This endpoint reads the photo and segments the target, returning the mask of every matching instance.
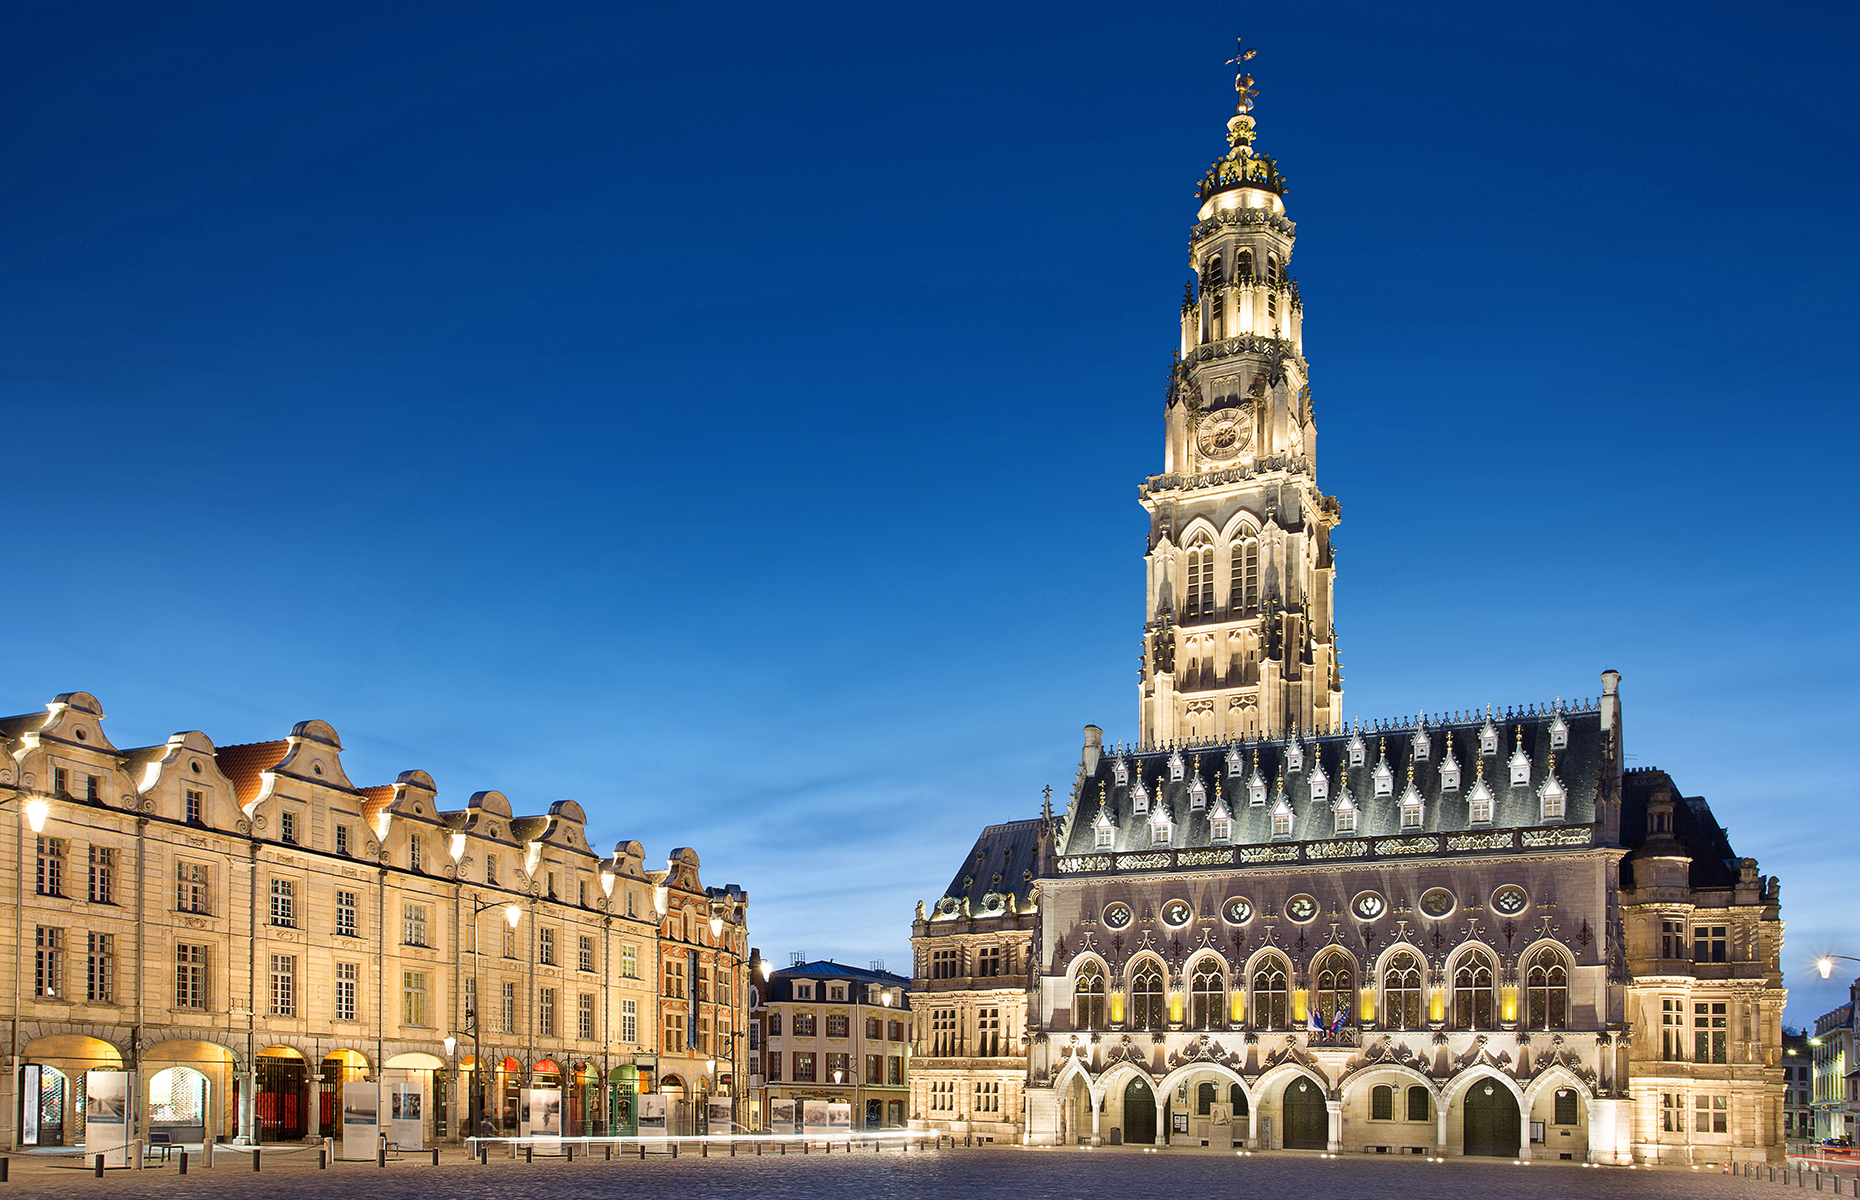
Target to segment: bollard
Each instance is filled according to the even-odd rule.
[[[755,1155],[759,1157],[762,1153],[762,1142],[755,1142]]]
[[[183,1147],[180,1151],[178,1174],[182,1175],[186,1175],[188,1170],[188,1151]],[[3,1174],[0,1174],[0,1178],[3,1178]]]
[[[318,1170],[327,1169],[328,1163],[328,1152],[327,1147],[319,1148],[318,1155]],[[183,1174],[185,1171],[185,1151],[183,1151]]]
[[[785,1156],[786,1148],[786,1142],[778,1143],[779,1156]]]
[[[380,1139],[377,1145],[377,1166],[384,1169],[387,1164],[386,1153],[386,1144],[385,1139]]]
[[[671,1143],[671,1157],[675,1160],[678,1156],[679,1144],[675,1141]]]
[[[525,1164],[533,1164],[533,1145],[527,1143],[524,1147]]]
[[[881,1152],[881,1146],[879,1141],[875,1138],[874,1145],[874,1150],[875,1154]]]
[[[0,1156],[0,1182],[6,1182],[9,1177],[10,1158],[4,1156]]]
[[[734,1141],[732,1140],[729,1144],[730,1157],[736,1157],[736,1146]]]
[[[202,1158],[202,1167],[211,1168],[214,1164],[214,1148],[216,1143],[213,1137],[207,1136],[203,1139]]]
[[[708,1142],[706,1141],[700,1144],[701,1158],[708,1158]]]
[[[571,1164],[574,1160],[574,1149],[572,1144],[563,1144],[567,1162]]]
[[[488,1147],[485,1143],[480,1143],[477,1148],[479,1161],[481,1166],[488,1166]]]
[[[439,1166],[440,1157],[440,1153],[438,1149],[433,1149],[431,1152],[431,1162],[434,1167]]]
[[[643,1161],[646,1156],[646,1151],[643,1142],[637,1144],[640,1160]]]
[[[605,1157],[604,1161],[611,1162],[613,1157],[614,1144],[608,1143],[605,1147]]]
[[[105,1169],[104,1165],[105,1157],[101,1153],[95,1156],[94,1172],[96,1178],[103,1178]]]
[[[261,1156],[262,1152],[256,1147],[254,1147],[251,1154],[252,1162],[252,1171],[259,1172],[261,1168]]]

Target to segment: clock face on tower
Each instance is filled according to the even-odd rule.
[[[1224,409],[1205,415],[1200,422],[1196,435],[1197,446],[1202,456],[1212,460],[1224,460],[1234,458],[1248,449],[1251,444],[1253,431],[1252,406],[1248,404],[1235,408]]]

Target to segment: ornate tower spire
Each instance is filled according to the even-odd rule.
[[[1286,182],[1275,160],[1256,151],[1255,81],[1246,66],[1258,52],[1239,40],[1234,57],[1236,110],[1227,127],[1228,152],[1214,161],[1197,188],[1199,209],[1191,236],[1191,278],[1181,310],[1181,335],[1166,397],[1163,471],[1140,486],[1140,499],[1152,519],[1147,549],[1145,656],[1140,687],[1141,734],[1149,742],[1207,737],[1275,736],[1293,728],[1327,731],[1340,723],[1341,682],[1332,612],[1333,566],[1330,533],[1341,517],[1337,501],[1320,493],[1315,480],[1316,429],[1302,344],[1303,301],[1288,269],[1296,229],[1285,213]]]

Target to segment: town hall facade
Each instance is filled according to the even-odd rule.
[[[917,909],[910,1115],[916,1128],[1032,1144],[1209,1146],[1634,1163],[1776,1160],[1783,1149],[1779,884],[1736,855],[1704,799],[1684,797],[1663,770],[1626,770],[1620,675],[1603,672],[1600,696],[1346,724],[1334,622],[1332,534],[1342,510],[1316,486],[1316,428],[1302,346],[1303,300],[1289,268],[1295,234],[1277,161],[1256,151],[1251,76],[1242,74],[1226,152],[1202,179],[1176,365],[1164,413],[1163,471],[1139,487],[1149,524],[1137,738],[1110,744],[1090,725],[1065,811],[986,828],[942,897]]]

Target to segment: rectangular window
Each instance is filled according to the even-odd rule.
[[[1371,1089],[1371,1109],[1370,1120],[1393,1121],[1393,1087],[1386,1085],[1379,1085]]]
[[[626,978],[638,978],[638,951],[636,946],[629,944],[623,944],[621,948],[621,975]]]
[[[1661,1017],[1661,1060],[1672,1062],[1684,1061],[1685,1018],[1683,1001],[1678,999],[1663,999]]]
[[[409,869],[416,873],[423,873],[423,851],[421,838],[416,834],[409,839]]]
[[[664,1041],[661,1047],[661,1053],[678,1053],[684,1051],[686,1044],[685,1016],[681,1013],[666,1012],[664,1019]]]
[[[296,844],[298,840],[297,831],[297,815],[290,811],[282,811],[280,815],[280,841],[286,844]]]
[[[1686,942],[1684,925],[1681,921],[1663,920],[1661,938],[1660,957],[1664,959],[1684,959],[1686,955],[1685,948]]]
[[[209,870],[207,865],[182,861],[177,863],[176,872],[177,889],[176,900],[177,910],[184,913],[206,914],[210,912]]]
[[[1001,975],[1001,951],[999,947],[982,947],[978,953],[976,974],[981,977],[997,977]]]
[[[857,1082],[851,1077],[848,1054],[836,1052],[829,1052],[826,1056],[827,1081],[834,1083],[848,1083]]]
[[[588,906],[588,884],[586,880],[578,880],[578,902],[580,906],[584,908]]]
[[[1663,1131],[1669,1133],[1684,1132],[1684,1115],[1679,1094],[1665,1093],[1662,1097]]]
[[[982,1057],[995,1057],[1000,1055],[1000,1037],[1001,1025],[1000,1010],[997,1006],[977,1009],[977,1031],[976,1054]]]
[[[546,890],[548,898],[553,899],[557,898],[557,876],[555,872],[551,871],[546,873]]]
[[[1578,1105],[1578,1096],[1575,1090],[1566,1088],[1557,1090],[1555,1098],[1554,1123],[1558,1125],[1571,1126],[1577,1125],[1579,1120]]]
[[[1694,1108],[1695,1120],[1694,1133],[1728,1133],[1728,1096],[1715,1096],[1699,1095],[1695,1097]]]
[[[204,792],[199,790],[187,789],[185,795],[184,820],[190,824],[201,824],[204,819]]]
[[[100,777],[93,775],[86,775],[86,800],[93,803],[100,800]]]
[[[1698,963],[1722,963],[1727,961],[1726,951],[1727,943],[1727,926],[1696,926],[1694,930],[1694,961]]]
[[[1292,814],[1285,810],[1276,810],[1271,815],[1271,836],[1289,836],[1292,831]],[[1404,823],[1406,818],[1404,813]]]
[[[816,1016],[812,1011],[806,1012],[797,1012],[793,1014],[793,1036],[798,1037],[816,1037]]]
[[[711,1050],[711,1022],[709,1017],[699,1016],[697,1023],[697,1034],[695,1050],[700,1054],[709,1054]]]
[[[1401,827],[1407,829],[1417,829],[1421,827],[1423,811],[1421,805],[1402,805],[1401,810]]]
[[[694,999],[700,1002],[709,1002],[711,998],[711,968],[705,964],[698,967],[693,995]]]
[[[578,941],[578,969],[585,972],[591,972],[595,970],[594,957],[594,942],[590,936],[579,936]]]
[[[270,1014],[274,1016],[296,1016],[295,993],[295,956],[272,954],[270,958]]]
[[[888,1024],[888,1040],[895,1042],[900,1042],[904,1040],[903,1023],[900,1021],[890,1021]]]
[[[113,904],[114,881],[116,864],[116,853],[115,849],[94,845],[89,846],[89,900],[94,903]]]
[[[884,1085],[884,1057],[880,1055],[866,1055],[866,1083],[870,1085]]]
[[[51,927],[36,927],[34,995],[43,998],[63,998],[64,929]]]
[[[767,1081],[773,1083],[782,1082],[782,1053],[778,1051],[770,1051],[766,1057]]]
[[[403,903],[403,944],[411,946],[424,947],[429,946],[428,935],[428,910],[426,906],[412,903]]]
[[[843,1013],[828,1013],[826,1037],[842,1039],[849,1037],[849,1020],[847,1015]]]
[[[865,1039],[872,1041],[883,1041],[882,1027],[882,1021],[877,1018],[867,1018],[865,1022]]]
[[[485,883],[495,887],[498,883],[498,865],[496,855],[487,853],[485,857]]]
[[[1000,1082],[979,1082],[975,1083],[975,1101],[974,1112],[978,1114],[998,1114],[1001,1110]]]
[[[931,969],[933,979],[955,978],[958,974],[957,950],[953,949],[932,950]]]
[[[208,1006],[207,975],[208,949],[205,945],[176,944],[176,984],[175,1003],[178,1008],[205,1010]]]
[[[87,1001],[108,1003],[113,1002],[114,960],[113,936],[108,934],[90,933],[88,937],[87,982]]]
[[[335,895],[336,905],[335,931],[337,935],[351,937],[358,936],[358,893],[345,890],[338,890]]]
[[[556,965],[556,931],[551,928],[544,928],[539,930],[539,962],[543,965]]]
[[[349,827],[345,825],[336,825],[334,829],[334,843],[335,853],[342,856],[350,856],[350,840]]]
[[[583,993],[578,996],[577,1020],[578,1038],[585,1040],[592,1040],[594,1036],[594,998],[592,994]]]
[[[516,984],[512,982],[503,982],[501,996],[502,1004],[502,1032],[513,1035],[517,1030],[517,1017]]]
[[[888,1065],[887,1076],[887,1086],[903,1086],[903,1067],[904,1059],[898,1055],[890,1055],[886,1060]]]
[[[664,988],[663,995],[668,998],[681,999],[685,998],[685,963],[681,958],[667,961],[664,968]]]
[[[54,784],[54,794],[60,797],[69,797],[68,787],[69,775],[67,768],[56,767],[53,772]]]
[[[357,1009],[357,984],[359,973],[358,964],[350,962],[337,962],[335,966],[335,997],[334,1010],[335,1020],[355,1022]]]
[[[955,1040],[955,1008],[932,1010],[932,1045],[931,1054],[936,1057],[950,1057],[956,1053]]]
[[[767,1032],[770,1037],[780,1036],[782,1032],[782,1014],[777,1011],[769,1014],[767,1020]]]
[[[1724,1064],[1728,1062],[1728,1006],[1726,1002],[1702,1003],[1694,1004],[1694,1062]]]
[[[1407,1088],[1407,1120],[1411,1122],[1424,1122],[1429,1120],[1431,1115],[1428,1089],[1422,1086],[1417,1085]]]
[[[794,1082],[814,1082],[816,1077],[814,1052],[794,1052]]]
[[[402,1024],[410,1026],[425,1026],[429,1025],[428,1016],[427,973],[418,971],[403,971],[403,1009]]]
[[[503,958],[508,959],[516,959],[516,935],[514,930],[506,926],[503,930]]]
[[[270,925],[278,927],[295,927],[295,896],[294,881],[286,879],[273,878],[270,883]]]
[[[1493,802],[1489,799],[1474,799],[1470,805],[1470,821],[1477,823],[1488,823],[1492,821],[1493,811]]]
[[[40,836],[37,840],[37,877],[36,890],[39,895],[62,897],[65,872],[66,843],[63,839]]]
[[[633,1044],[638,1044],[638,1000],[628,998],[621,1001],[621,1042]]]
[[[1542,795],[1542,815],[1544,819],[1561,819],[1565,814],[1565,796],[1560,790],[1551,790]]]

